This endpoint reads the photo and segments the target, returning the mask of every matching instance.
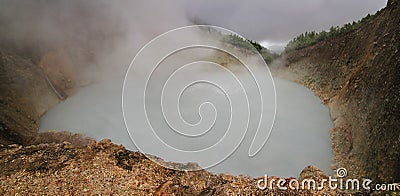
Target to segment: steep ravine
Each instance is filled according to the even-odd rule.
[[[396,0],[390,0],[386,8],[373,20],[359,29],[296,51],[284,55],[283,59],[290,76],[295,76],[293,80],[300,83],[313,90],[330,108],[331,117],[334,122],[334,127],[331,131],[334,154],[333,169],[344,167],[348,169],[348,177],[368,178],[383,182],[400,182],[400,134],[399,130],[400,122],[400,2]]]

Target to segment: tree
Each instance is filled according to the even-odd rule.
[[[303,33],[294,38],[290,41],[289,42],[285,48],[285,52],[287,52],[303,48],[324,40],[330,39],[339,35],[345,33],[355,30],[361,27],[362,25],[367,23],[377,16],[377,14],[381,12],[379,10],[376,14],[372,15],[369,14],[357,22],[355,21],[346,24],[341,27],[337,26],[334,26],[330,27],[329,31],[322,31],[318,33],[314,31],[308,32]]]

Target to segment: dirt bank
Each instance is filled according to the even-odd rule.
[[[302,84],[311,89],[329,106],[334,127],[331,131],[331,135],[333,143],[334,159],[333,169],[344,167],[348,169],[348,177],[367,178],[387,182],[400,182],[400,133],[398,129],[400,125],[400,13],[400,1],[388,1],[388,6],[374,19],[367,24],[356,30],[337,37],[284,55],[283,62],[287,67],[284,72],[289,72],[293,80]]]
[[[9,143],[24,143],[31,137],[35,135],[38,129],[38,121],[40,116],[52,106],[59,102],[59,100],[49,86],[45,78],[42,70],[32,62],[31,58],[26,58],[12,51],[0,49],[0,89],[1,93],[0,100],[0,143],[6,144]]]

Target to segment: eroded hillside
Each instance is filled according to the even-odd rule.
[[[346,167],[349,172],[349,177],[364,177],[387,182],[400,181],[400,134],[399,130],[400,124],[400,11],[400,2],[396,0],[391,0],[383,11],[378,13],[377,17],[360,28],[356,30],[302,49],[293,51],[284,55],[284,61],[295,80],[311,89],[329,106],[334,127],[331,131],[334,155],[333,168]]]

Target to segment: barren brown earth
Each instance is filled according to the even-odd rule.
[[[377,17],[359,29],[296,51],[284,55],[283,61],[287,68],[283,72],[283,76],[289,76],[293,80],[300,83],[314,91],[329,107],[334,126],[331,132],[334,153],[333,170],[342,167],[347,168],[349,178],[369,178],[379,182],[400,182],[400,45],[400,2],[396,0],[389,0],[386,8],[378,13]]]
[[[234,176],[227,174],[215,174],[202,170],[189,172],[167,169],[153,162],[141,153],[129,151],[122,146],[113,144],[108,139],[100,142],[91,141],[83,146],[74,145],[68,142],[47,144],[32,145],[24,147],[20,145],[0,145],[0,165],[2,169],[0,176],[0,195],[98,195],[102,194],[111,195],[336,195],[340,193],[327,188],[320,190],[280,190],[276,188],[262,190],[257,187],[258,178],[254,178],[243,176]],[[317,168],[310,166],[305,169],[300,176],[304,178],[312,178],[319,181],[327,177]],[[289,178],[284,186],[288,187]],[[270,179],[278,177],[270,177]]]
[[[38,129],[38,123],[39,117],[51,107],[60,101],[50,87],[41,68],[35,64],[32,58],[24,56],[17,52],[10,50],[8,46],[0,45],[0,116],[0,143],[5,144],[17,143],[22,144],[27,142],[27,140],[35,135]]]

